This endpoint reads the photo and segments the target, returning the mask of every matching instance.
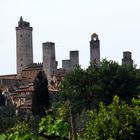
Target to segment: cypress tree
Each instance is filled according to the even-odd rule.
[[[48,85],[48,81],[46,76],[44,72],[42,71],[38,72],[38,73],[34,81],[34,90],[32,98],[32,112],[34,116],[37,115],[41,117],[45,116],[46,113],[45,112],[49,107],[49,96]]]

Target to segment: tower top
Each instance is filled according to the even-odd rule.
[[[98,40],[99,40],[98,37],[99,36],[95,33],[94,32],[91,36],[91,40],[95,41]]]
[[[23,19],[21,15],[20,20],[20,22],[23,22]]]
[[[16,27],[16,30],[27,29],[27,30],[31,30],[32,32],[32,27],[30,27],[30,23],[26,21],[24,21],[21,15],[19,22],[18,23],[18,27]]]
[[[131,59],[132,55],[133,54],[129,51],[124,51],[123,54],[123,58],[127,59]]]
[[[131,65],[133,65],[132,54],[132,53],[128,51],[124,51],[123,54],[122,64]]]

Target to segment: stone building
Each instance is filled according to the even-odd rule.
[[[19,83],[28,83],[32,83],[34,80],[36,76],[39,71],[44,71],[47,77],[49,82],[49,87],[51,83],[55,83],[55,88],[57,84],[58,86],[60,82],[61,81],[57,79],[63,79],[66,73],[67,73],[73,70],[78,66],[79,66],[79,51],[70,51],[69,55],[69,59],[66,59],[62,60],[62,68],[58,69],[57,67],[58,63],[56,59],[55,48],[55,44],[54,42],[50,42],[42,43],[42,54],[43,54],[41,63],[34,63],[33,60],[33,49],[32,34],[33,28],[31,27],[29,22],[26,21],[25,22],[21,16],[20,19],[16,28],[16,48],[17,74],[0,76],[0,86],[7,85],[5,86],[16,85],[21,81],[23,81]],[[90,62],[92,63],[96,63],[98,66],[100,63],[100,41],[98,36],[95,32],[91,35],[90,46]],[[128,52],[123,52],[123,55],[122,64],[133,64],[133,61],[131,57],[131,52],[126,51]],[[51,87],[52,89],[52,84]]]
[[[7,85],[7,86],[11,85],[15,85],[21,81],[27,81],[23,83],[32,83],[34,80],[36,76],[39,71],[44,71],[48,79],[50,86],[50,83],[55,83],[55,85],[59,85],[60,84],[56,84],[58,78],[59,79],[63,79],[66,73],[67,73],[73,70],[78,66],[79,66],[79,51],[70,51],[69,58],[70,59],[66,59],[62,60],[62,68],[58,69],[57,67],[58,63],[56,59],[55,48],[55,44],[54,42],[50,42],[42,43],[42,54],[43,54],[41,63],[34,63],[33,60],[33,49],[32,34],[33,28],[31,27],[29,22],[26,21],[25,22],[21,16],[20,19],[16,28],[16,48],[17,74],[0,76],[0,85]],[[92,63],[96,63],[98,66],[100,63],[100,41],[98,36],[95,32],[91,35],[90,46],[90,62]],[[131,52],[126,51],[128,52],[123,52],[123,55],[122,64],[133,64],[133,61],[131,57]],[[59,77],[62,76],[62,78]],[[55,80],[54,81],[54,82],[51,81]],[[60,83],[60,81],[57,82]]]
[[[22,71],[21,75],[22,79],[26,79],[27,81],[31,83],[32,82],[33,82],[38,72],[43,70],[43,66],[42,63],[33,63],[33,64],[22,70]]]
[[[64,78],[66,74],[72,71],[78,66],[79,66],[79,51],[70,51],[69,54],[69,59],[62,60],[62,68],[57,68],[58,63],[56,59],[55,48],[55,43],[53,42],[47,42],[42,44],[42,48],[43,54],[41,63],[34,63],[33,60],[33,49],[32,34],[33,28],[31,27],[29,22],[26,21],[25,22],[21,16],[20,19],[16,28],[16,48],[17,74],[8,75],[4,75],[0,76],[0,86],[4,88],[5,89],[8,87],[14,87],[15,90],[16,88],[16,93],[12,94],[11,93],[12,100],[17,106],[19,108],[25,108],[30,110],[31,108],[31,104],[30,95],[34,91],[33,86],[33,82],[36,76],[39,71],[44,71],[46,75],[47,76],[50,94],[57,93],[58,93],[58,88],[61,82]],[[97,34],[93,33],[91,36],[90,45],[90,62],[92,63],[96,63],[98,66],[100,63],[100,41]],[[131,52],[123,52],[123,55],[122,64],[133,64],[133,61],[131,57]]]
[[[60,74],[60,68],[58,71],[57,66],[58,62],[56,60],[55,48],[55,44],[54,42],[50,42],[42,43],[42,54],[43,54],[42,58],[43,58],[41,63],[37,63],[39,64],[33,62],[33,51],[32,34],[33,28],[31,27],[29,22],[26,21],[25,22],[21,16],[20,19],[18,23],[18,26],[14,29],[16,29],[16,49],[17,73],[14,79],[16,83],[18,80],[22,81],[23,79],[27,81],[28,82],[33,82],[36,76],[39,71],[44,71],[48,79],[49,83],[49,84],[54,82],[51,81],[55,79],[62,79],[64,78],[60,78],[60,75],[64,77],[65,74],[73,70],[78,66],[79,66],[79,51],[70,51],[69,58],[69,59],[62,60],[62,65],[61,72],[64,74]],[[97,34],[95,33],[91,35],[90,48],[90,62],[96,62],[98,65],[100,62],[100,42]],[[9,77],[7,79],[11,77],[9,75]],[[1,79],[1,83],[3,82]]]
[[[56,77],[60,77],[55,75],[59,72],[57,72],[57,64],[55,52],[55,43],[51,42],[47,42],[42,44],[43,58],[43,62],[39,64],[37,64],[33,63],[33,53],[32,38],[32,34],[33,28],[31,27],[29,22],[24,21],[22,17],[20,17],[20,19],[18,23],[18,27],[16,27],[16,37],[17,63],[17,78],[21,79],[23,78],[30,82],[32,82],[34,79],[38,71],[44,71],[46,75],[49,82],[53,79],[50,78],[54,77],[54,74]],[[63,60],[62,63],[62,68],[66,73],[71,71],[79,65],[79,52],[77,51],[70,51],[70,59],[68,60]]]

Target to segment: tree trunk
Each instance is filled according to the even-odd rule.
[[[76,125],[75,116],[72,111],[71,106],[70,109],[70,117],[71,127],[73,138],[73,140],[77,140],[77,134]]]
[[[33,116],[33,124],[32,128],[35,135],[38,135],[39,133],[38,129],[39,131],[39,123],[41,119],[40,116],[36,115],[37,116]]]

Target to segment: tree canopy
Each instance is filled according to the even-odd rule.
[[[132,97],[136,97],[139,93],[139,84],[140,78],[139,74],[140,72],[134,67],[133,66],[121,65],[113,61],[111,61],[103,60],[99,66],[95,65],[97,64],[92,64],[85,70],[79,67],[78,67],[72,72],[67,75],[61,85],[60,90],[60,101],[63,102],[68,101],[73,110],[73,112],[80,113],[84,108],[89,109],[93,107],[97,107],[100,101],[104,102],[107,105],[111,103],[114,95],[118,95],[120,98],[120,100],[125,101],[129,103]]]
[[[89,119],[83,131],[85,133],[82,135],[82,139],[85,140],[89,139],[96,140],[104,140],[102,139],[109,140],[139,140],[140,136],[140,104],[137,104],[138,102],[140,103],[140,100],[133,99],[131,106],[123,102],[119,103],[119,97],[115,96],[114,97],[113,101],[110,105],[106,106],[102,103],[100,103],[98,113],[95,109],[90,111],[89,114]]]

